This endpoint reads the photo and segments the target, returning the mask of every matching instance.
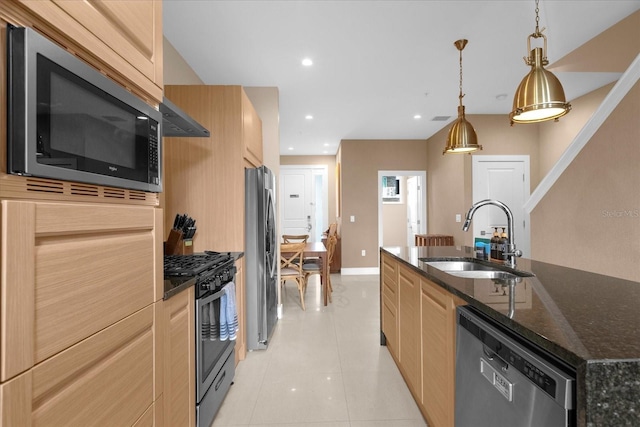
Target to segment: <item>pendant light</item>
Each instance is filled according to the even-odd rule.
[[[524,78],[516,90],[513,103],[513,110],[509,115],[511,124],[516,123],[534,123],[554,119],[556,120],[570,112],[571,107],[570,103],[566,102],[564,91],[560,82],[554,74],[544,68],[549,63],[546,56],[547,50],[547,39],[542,33],[543,29],[539,31],[539,0],[536,0],[536,23],[535,32],[528,37],[527,46],[529,57],[524,58],[526,64],[531,66],[531,71]],[[531,50],[531,38],[542,38],[544,42],[544,48],[537,47]]]
[[[447,138],[446,146],[443,152],[443,155],[447,153],[470,153],[483,148],[477,142],[477,135],[472,125],[466,120],[465,113],[465,108],[462,102],[463,95],[462,90],[462,51],[468,42],[465,38],[453,43],[460,52],[459,62],[460,66],[459,102],[457,119],[450,129]]]

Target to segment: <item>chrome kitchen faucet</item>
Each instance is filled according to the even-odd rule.
[[[462,228],[464,232],[468,231],[473,216],[476,210],[481,207],[487,205],[492,205],[501,208],[505,213],[507,217],[508,233],[507,237],[508,241],[507,247],[503,254],[509,257],[505,260],[505,264],[514,269],[516,265],[516,257],[522,257],[522,251],[516,249],[516,246],[514,242],[514,234],[513,215],[510,209],[503,203],[497,200],[485,199],[472,205],[467,214],[466,219]]]

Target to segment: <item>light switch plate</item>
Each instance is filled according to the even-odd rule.
[[[455,219],[456,217],[456,222],[459,223],[461,222],[461,214],[456,214]]]
[[[356,216],[352,215],[350,217],[350,222],[355,222],[355,217]]]

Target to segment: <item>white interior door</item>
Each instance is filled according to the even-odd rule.
[[[524,209],[524,202],[528,200],[530,191],[529,180],[529,156],[487,156],[477,155],[472,157],[473,191],[473,203],[486,199],[492,199],[500,201],[507,205],[513,213],[514,221],[514,241],[525,257],[530,257],[529,218]],[[477,210],[474,215],[472,224],[474,238],[477,237],[490,239],[496,226],[501,232],[503,226],[508,233],[507,224],[507,216],[500,208],[493,206],[486,206]]]
[[[312,181],[312,174],[311,169],[285,169],[281,168],[280,173],[281,198],[282,234],[292,234],[294,235],[307,234],[311,235],[309,241],[314,241],[312,230],[315,223],[314,199]]]

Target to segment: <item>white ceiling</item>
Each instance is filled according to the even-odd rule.
[[[453,121],[457,113],[459,82],[459,54],[453,43],[462,37],[470,40],[463,52],[463,93],[467,114],[504,114],[506,122],[516,87],[529,69],[522,60],[527,54],[527,37],[535,30],[535,4],[534,0],[472,1],[364,1],[270,1],[163,0],[164,35],[206,84],[279,87],[280,101],[280,154],[285,155],[312,155],[335,154],[341,139],[426,139]],[[622,19],[640,8],[640,1],[596,0],[582,1],[560,0],[541,0],[540,5],[540,25],[548,39],[548,57],[551,64]],[[617,73],[556,73],[569,101],[617,79]],[[313,59],[313,67],[304,67],[300,63],[305,56]],[[434,116],[451,116],[447,121],[433,121]],[[507,95],[501,100],[495,98],[501,94]]]

